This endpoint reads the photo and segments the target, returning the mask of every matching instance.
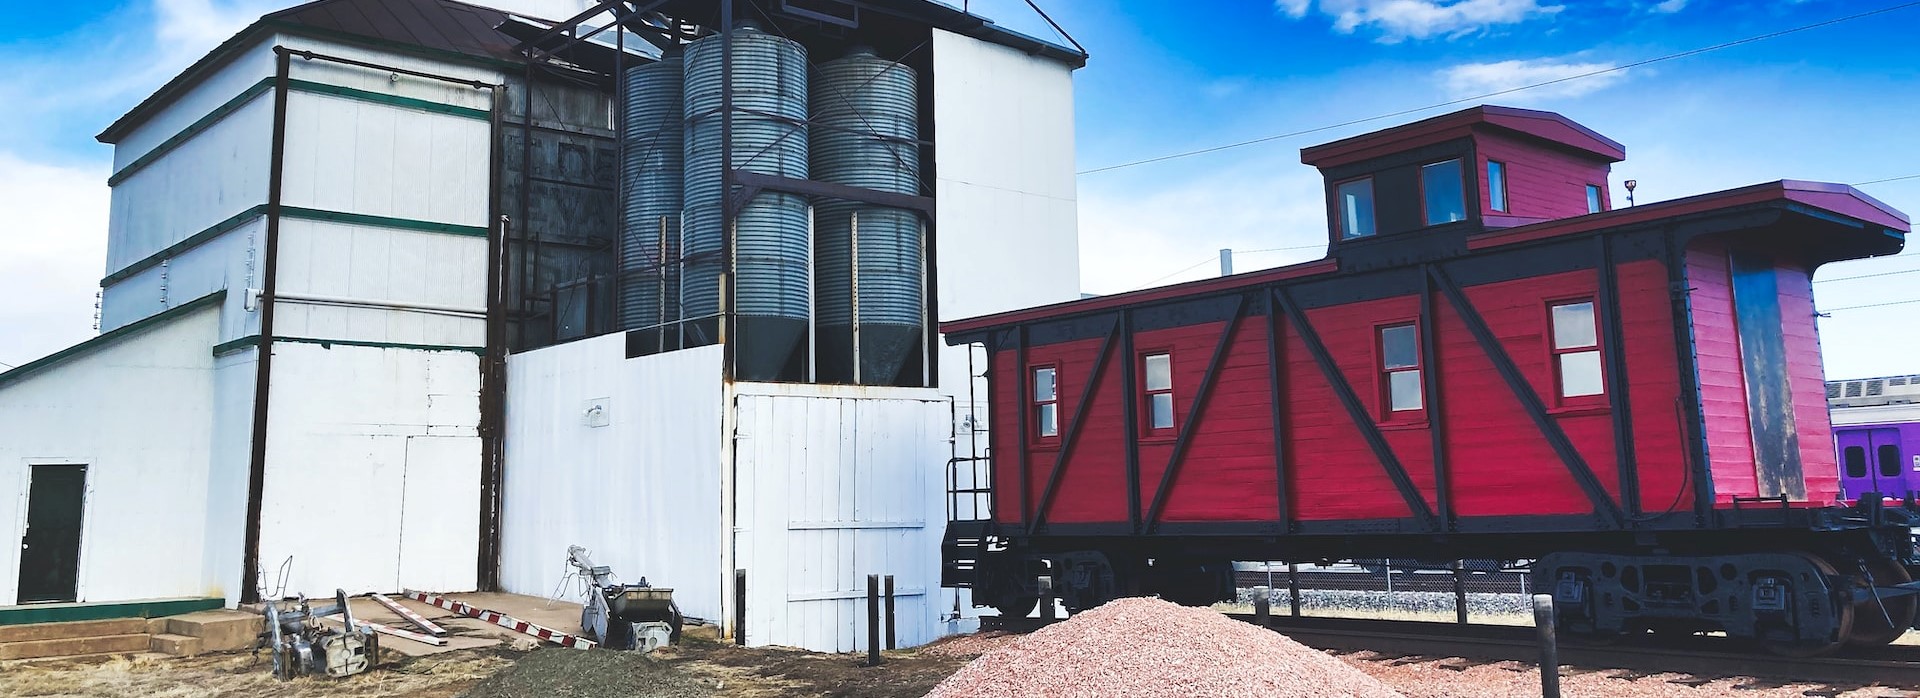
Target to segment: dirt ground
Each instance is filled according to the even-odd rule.
[[[951,656],[913,650],[886,653],[883,667],[863,667],[864,655],[831,655],[776,648],[742,648],[714,640],[711,629],[690,629],[682,644],[647,655],[625,652],[573,650],[549,646],[526,653],[501,646],[411,657],[383,651],[379,669],[342,680],[304,678],[285,683],[272,679],[269,658],[242,652],[189,658],[142,655],[106,659],[0,664],[0,696],[115,698],[150,696],[161,698],[304,698],[310,696],[470,698],[703,698],[707,696],[741,696],[749,698],[918,698],[971,659],[971,655]]]

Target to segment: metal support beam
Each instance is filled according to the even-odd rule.
[[[1266,325],[1267,354],[1274,453],[1274,465],[1277,487],[1277,519],[1285,532],[1290,532],[1292,520],[1289,502],[1288,467],[1286,456],[1286,418],[1287,394],[1284,389],[1284,370],[1282,345],[1284,337],[1278,305],[1270,296],[1265,299],[1267,320]]]
[[[1595,239],[1599,255],[1596,307],[1597,317],[1603,333],[1600,340],[1607,394],[1610,407],[1621,504],[1629,516],[1637,516],[1642,512],[1627,368],[1625,356],[1625,334],[1619,306],[1618,274],[1610,238],[1598,234]]]
[[[1443,529],[1453,529],[1454,515],[1450,495],[1447,447],[1444,413],[1446,404],[1442,393],[1441,370],[1438,358],[1437,341],[1438,323],[1431,281],[1423,270],[1420,297],[1419,339],[1421,356],[1421,375],[1425,399],[1435,476],[1436,511]]]
[[[1440,266],[1428,266],[1428,277],[1439,287],[1522,408],[1532,420],[1542,436],[1556,453],[1577,484],[1592,502],[1596,512],[1616,527],[1625,524],[1625,516],[1552,415],[1548,414],[1546,406],[1471,303]]]
[[[270,168],[268,185],[260,303],[260,313],[251,432],[250,456],[244,537],[241,601],[247,603],[259,602],[260,544],[266,463],[271,370],[278,249],[286,145],[291,58],[285,47],[274,46],[276,66],[270,151]]]

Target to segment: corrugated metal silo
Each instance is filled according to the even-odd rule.
[[[620,330],[653,327],[677,318],[679,279],[677,261],[684,182],[684,70],[681,52],[676,46],[667,50],[661,61],[627,70],[623,134],[625,146],[622,174],[627,187],[623,191],[618,324]]]
[[[707,318],[720,312],[723,230],[721,94],[724,79],[731,79],[733,93],[732,164],[741,170],[804,179],[808,176],[807,102],[808,74],[806,51],[800,44],[745,25],[733,30],[732,75],[725,78],[720,34],[690,43],[685,60],[687,129],[683,235],[682,317]],[[735,377],[746,381],[799,378],[790,369],[802,352],[811,315],[809,288],[809,209],[805,197],[765,191],[740,207],[734,228],[735,308],[738,336],[729,339],[734,345]],[[691,325],[709,333],[718,323],[702,319]]]
[[[902,371],[919,352],[924,336],[924,288],[923,229],[920,215],[914,211],[846,201],[821,201],[815,209],[815,263],[820,381],[889,384],[903,383]],[[813,175],[816,180],[903,194],[920,194],[917,74],[906,66],[880,58],[862,46],[815,67],[810,101],[814,127],[810,133]],[[918,384],[917,374],[904,382]]]

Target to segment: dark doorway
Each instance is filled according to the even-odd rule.
[[[18,603],[75,601],[86,475],[86,465],[36,465],[32,468],[26,531],[22,541]]]

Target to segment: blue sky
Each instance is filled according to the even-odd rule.
[[[1078,154],[1082,170],[1353,120],[1755,36],[1896,4],[1900,1],[1528,0],[1211,0],[1207,1],[1040,2],[1094,57],[1076,77]],[[1642,203],[1785,178],[1854,183],[1920,173],[1920,48],[1909,36],[1920,23],[1920,5],[1873,17],[1496,98],[1493,103],[1558,111],[1628,146],[1628,160],[1614,167],[1614,183],[1637,178]],[[283,0],[133,0],[122,3],[6,3],[0,23],[0,199],[0,363],[20,364],[88,337],[103,259],[109,150],[91,137],[165,80],[258,14],[292,4]],[[1235,248],[1240,271],[1318,258],[1325,225],[1317,173],[1297,161],[1299,148],[1460,108],[1452,107],[1204,155],[1080,177],[1082,284],[1088,292],[1107,293],[1206,276],[1218,248]],[[1836,378],[1920,372],[1920,303],[1835,312],[1821,323],[1829,375]],[[1920,249],[1894,257],[1827,266],[1815,294],[1823,309],[1920,299]],[[1056,36],[1021,0],[970,0],[971,9],[1035,36]],[[1911,214],[1920,214],[1920,178],[1861,186],[1862,190]]]

